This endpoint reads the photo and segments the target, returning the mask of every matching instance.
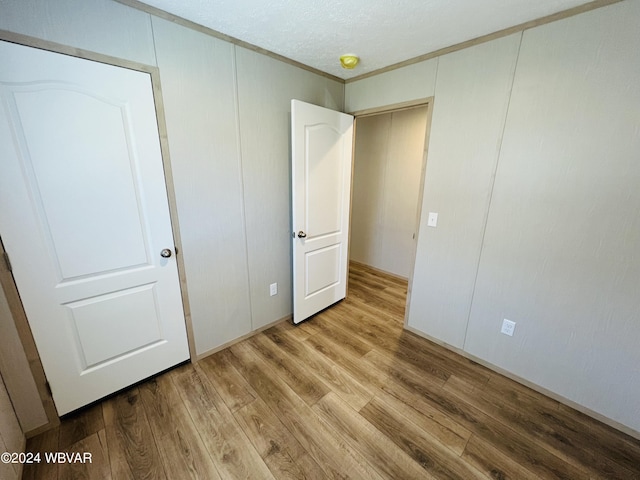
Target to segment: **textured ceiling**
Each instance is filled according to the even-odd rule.
[[[146,4],[336,76],[347,79],[471,39],[577,6],[589,2],[584,0],[143,0]],[[352,52],[360,56],[361,62],[355,70],[349,71],[340,68],[339,55]]]

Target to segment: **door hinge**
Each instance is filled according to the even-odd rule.
[[[13,272],[12,267],[8,253],[6,252],[7,251],[3,252],[3,255],[5,263],[9,272]]]

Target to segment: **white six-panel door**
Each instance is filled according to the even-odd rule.
[[[297,323],[344,298],[346,294],[348,252],[353,133],[353,116],[296,100],[292,100],[292,208],[293,240],[293,288],[294,308],[293,321]]]
[[[188,349],[150,74],[0,41],[0,234],[12,262],[14,276],[59,414],[66,413],[174,365],[188,359]]]

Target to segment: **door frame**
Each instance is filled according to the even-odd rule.
[[[404,325],[405,329],[408,324],[410,303],[419,235],[420,223],[422,208],[427,162],[429,141],[434,101],[434,96],[430,96],[409,101],[370,108],[348,113],[354,116],[354,129],[353,152],[352,174],[351,179],[352,184],[351,195],[353,195],[353,186],[355,167],[355,145],[357,138],[357,127],[358,119],[364,117],[382,114],[392,113],[419,107],[426,106],[427,110],[426,127],[422,159],[416,216],[415,236],[413,248],[411,266],[408,279],[408,285],[405,308]],[[348,266],[350,259],[351,233],[353,229],[349,228],[349,245]],[[349,220],[351,224],[351,214],[353,205],[351,197],[350,206]],[[348,285],[349,277],[347,274],[347,296],[348,294]]]
[[[176,257],[181,297],[185,320],[190,358],[192,362],[197,360],[187,285],[179,224],[178,213],[171,166],[168,139],[160,79],[159,67],[148,65],[40,39],[0,29],[0,40],[57,53],[146,73],[150,75],[156,115],[159,138],[174,244],[176,248]],[[26,355],[49,423],[25,433],[27,437],[32,437],[59,424],[59,417],[52,398],[39,354],[11,271],[5,265],[0,270],[0,285],[5,294],[12,317]],[[11,372],[2,371],[0,373],[4,378],[13,376]],[[4,256],[5,250],[0,240],[0,255]]]

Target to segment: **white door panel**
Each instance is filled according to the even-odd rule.
[[[341,132],[331,125],[325,124],[305,125],[305,149],[304,153],[305,183],[306,188],[304,226],[308,236],[307,241],[320,236],[334,234],[340,232],[342,226],[343,208],[343,197],[342,192],[344,168],[341,153]]]
[[[142,224],[136,192],[140,190],[137,179],[133,182],[131,170],[135,168],[127,150],[127,132],[123,130],[130,117],[125,105],[113,105],[63,84],[38,84],[26,88],[4,87],[3,95],[9,105],[12,124],[20,126],[15,131],[23,148],[23,172],[46,227],[46,233],[61,281],[147,263],[150,257],[143,233],[146,229]],[[91,111],[83,118],[60,118],[60,111],[73,112]],[[92,243],[92,249],[102,251],[102,255],[78,256],[77,252]],[[62,162],[50,161],[52,150]],[[77,140],[92,138],[91,143]],[[100,182],[86,181],[96,177]],[[110,228],[117,223],[118,229]]]
[[[0,233],[14,268],[14,275],[59,414],[66,413],[188,359],[188,348],[175,256],[161,258],[160,251],[165,248],[174,249],[150,75],[140,72],[0,41],[0,165],[2,173],[0,177]]]
[[[298,101],[292,99],[292,207],[294,235],[293,242],[294,323],[299,322],[345,297],[346,287],[352,154],[353,116]]]
[[[342,257],[342,244],[335,244],[324,248],[318,248],[307,253],[305,257],[306,278],[305,287],[305,297],[309,297],[317,294],[324,289],[332,287],[340,282],[340,265]]]

